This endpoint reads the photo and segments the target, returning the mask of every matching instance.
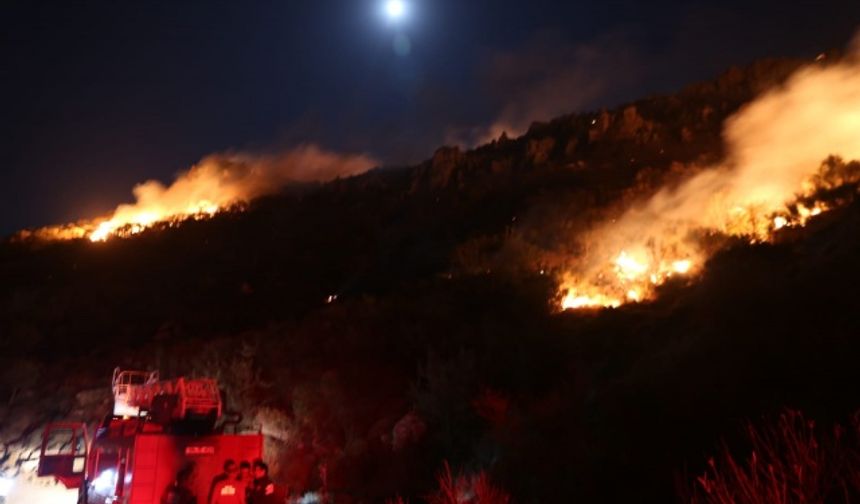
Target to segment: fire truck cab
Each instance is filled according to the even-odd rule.
[[[162,497],[181,472],[187,475],[183,485],[197,498],[198,504],[205,504],[213,477],[221,473],[224,460],[251,461],[263,456],[262,434],[225,434],[216,426],[222,415],[221,396],[216,381],[208,379],[186,379],[160,380],[157,372],[126,371],[116,370],[112,382],[114,401],[113,409],[91,436],[86,424],[64,423],[51,424],[44,430],[38,469],[38,476],[51,476],[68,488],[79,490],[79,504],[160,504]]]

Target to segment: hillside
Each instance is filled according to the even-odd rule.
[[[3,467],[16,467],[46,420],[74,417],[97,421],[107,380],[114,366],[159,368],[163,375],[216,375],[225,387],[231,408],[243,411],[247,428],[263,427],[275,473],[297,493],[321,488],[319,467],[327,467],[327,488],[345,502],[376,502],[398,495],[416,499],[429,493],[444,459],[465,472],[484,470],[519,502],[671,502],[678,483],[701,471],[723,437],[734,443],[742,421],[796,406],[826,424],[847,417],[860,403],[853,385],[858,383],[860,282],[860,204],[852,201],[856,183],[838,189],[850,203],[764,244],[732,239],[694,279],[666,282],[655,301],[604,310],[559,312],[558,278],[571,257],[581,253],[574,238],[626,201],[649,194],[725,157],[722,123],[745,104],[788,78],[804,61],[770,60],[731,70],[714,81],[604,111],[571,115],[533,125],[522,138],[500,140],[470,151],[444,147],[419,166],[380,169],[331,183],[296,187],[215,217],[96,244],[84,240],[46,243],[10,240],[0,246],[0,439],[4,444]]]

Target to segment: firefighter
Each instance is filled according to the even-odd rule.
[[[194,468],[188,467],[179,472],[175,480],[166,490],[161,500],[161,504],[197,504],[197,499],[188,487],[188,481]]]
[[[237,480],[248,482],[252,481],[253,479],[251,471],[251,464],[247,461],[242,461],[239,465],[239,472],[237,476]]]
[[[207,502],[207,504],[213,504],[213,500],[215,493],[215,489],[218,484],[224,481],[235,479],[238,469],[235,461],[231,459],[227,459],[223,465],[223,472],[215,476],[211,482]]]
[[[254,479],[249,491],[247,504],[274,504],[284,501],[283,493],[274,483],[270,478],[268,472],[268,465],[260,459],[254,461],[253,466]]]
[[[217,484],[214,489],[211,504],[246,504],[246,486],[237,478],[231,478],[222,481]]]
[[[253,476],[251,470],[251,464],[247,461],[242,461],[239,465],[239,472],[236,478],[237,483],[241,486],[242,492],[246,499],[253,483]]]
[[[251,465],[246,461],[239,463],[239,469],[235,476],[217,483],[214,489],[211,504],[246,504],[250,485],[252,484]]]

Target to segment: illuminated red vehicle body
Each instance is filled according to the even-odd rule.
[[[220,393],[214,380],[159,380],[157,374],[132,371],[116,371],[113,380],[114,406],[112,414],[107,416],[90,441],[86,425],[66,423],[49,425],[44,433],[39,468],[39,476],[53,476],[68,488],[79,489],[79,504],[159,504],[166,491],[174,482],[181,471],[189,474],[184,485],[196,498],[199,504],[205,504],[213,477],[221,473],[224,460],[249,461],[262,457],[263,436],[256,434],[225,434],[214,428],[222,413]]]

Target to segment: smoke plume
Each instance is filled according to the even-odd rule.
[[[226,153],[210,155],[188,170],[178,175],[175,181],[168,186],[153,180],[137,185],[133,190],[136,203],[118,206],[112,217],[125,220],[137,214],[150,212],[161,215],[176,215],[197,209],[204,209],[209,206],[222,207],[238,202],[247,201],[277,191],[290,182],[328,181],[340,177],[355,175],[366,171],[376,165],[374,160],[362,155],[351,155],[345,156],[325,151],[314,145],[306,145],[278,155],[258,155],[243,153]]]
[[[21,237],[47,240],[87,238],[93,241],[101,241],[113,236],[135,234],[158,222],[175,221],[212,215],[226,208],[265,195],[275,193],[289,183],[323,181],[359,174],[377,165],[376,161],[364,155],[339,155],[310,144],[277,154],[263,155],[237,152],[214,154],[206,157],[185,172],[180,173],[169,186],[153,179],[133,187],[135,202],[118,206],[110,216],[69,225],[44,228],[34,231],[21,233]]]
[[[833,64],[819,63],[800,69],[782,86],[764,94],[725,122],[723,131],[728,153],[724,163],[703,170],[677,187],[665,188],[646,201],[629,209],[617,220],[597,228],[584,238],[588,250],[564,281],[565,307],[612,306],[649,297],[654,287],[672,276],[688,274],[702,267],[707,257],[698,239],[704,233],[717,233],[745,237],[753,241],[766,240],[776,230],[787,225],[803,225],[809,217],[826,210],[824,204],[807,207],[793,203],[816,192],[815,177],[825,159],[832,155],[851,160],[860,160],[860,65],[855,56]]]

